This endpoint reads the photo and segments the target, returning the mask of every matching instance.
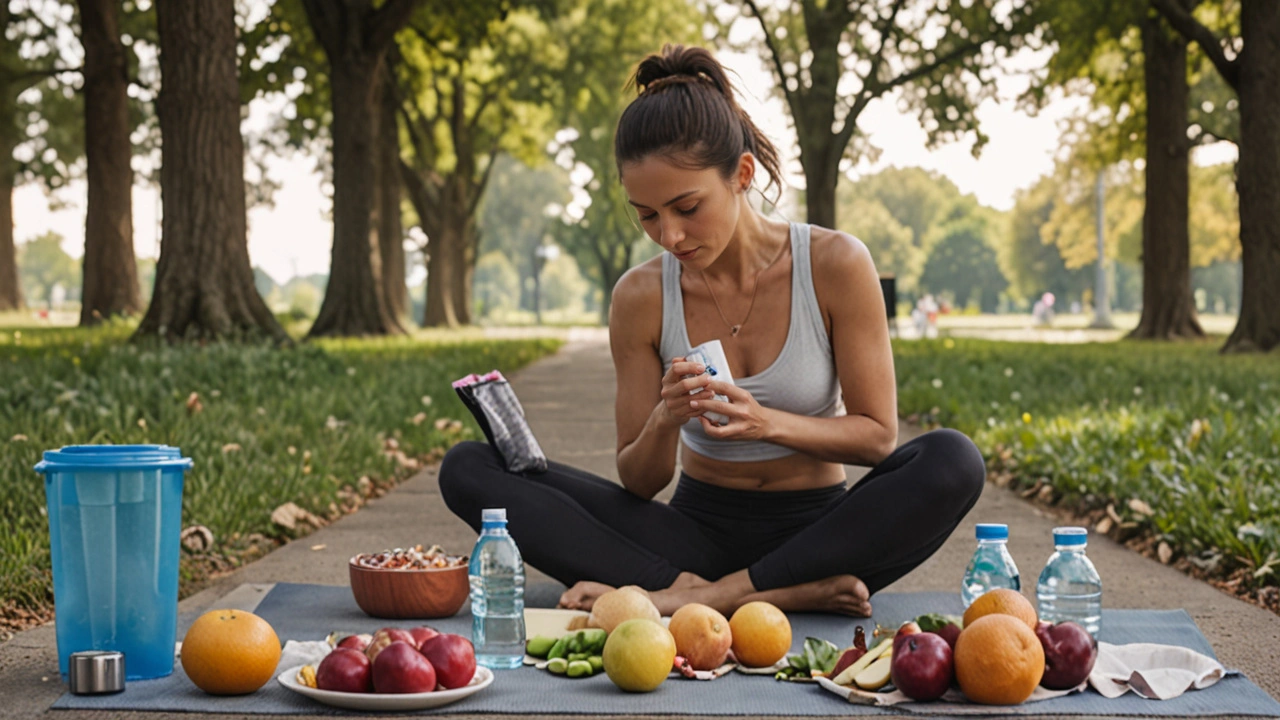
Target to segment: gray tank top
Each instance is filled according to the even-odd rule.
[[[729,367],[737,385],[748,391],[763,406],[805,416],[830,417],[844,413],[832,350],[817,301],[811,269],[810,244],[810,225],[790,223],[790,238],[792,255],[791,302],[789,328],[783,348],[774,362],[756,375],[741,377],[737,368]],[[663,315],[660,348],[665,370],[669,369],[673,358],[684,356],[693,345],[689,340],[680,285],[681,263],[666,251],[662,257]],[[794,454],[792,449],[765,441],[727,441],[709,437],[703,430],[699,421],[695,419],[684,424],[680,436],[685,446],[701,455],[718,460],[745,462],[770,460]]]

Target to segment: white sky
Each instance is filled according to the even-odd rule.
[[[858,119],[862,130],[883,152],[877,165],[860,164],[856,173],[870,173],[887,166],[918,166],[937,171],[951,179],[963,193],[973,193],[982,204],[1004,210],[1012,207],[1016,190],[1027,187],[1052,169],[1059,138],[1058,123],[1084,101],[1077,98],[1056,101],[1035,118],[1015,108],[1014,98],[1023,84],[1017,77],[1000,79],[1000,99],[984,102],[977,114],[990,140],[977,160],[971,154],[972,138],[930,151],[926,146],[926,134],[913,115],[901,113],[894,98],[872,102]],[[328,272],[333,225],[324,217],[329,203],[320,190],[321,180],[310,157],[273,158],[269,172],[282,183],[273,207],[258,207],[248,211],[250,259],[282,283],[293,276]],[[51,211],[49,199],[35,184],[18,188],[15,198],[15,237],[19,244],[52,229],[65,237],[64,248],[76,258],[83,254],[85,184],[78,181],[57,195],[64,208]],[[786,167],[795,166],[794,141],[781,100],[768,97],[773,80],[756,56],[721,52],[718,57],[740,77],[744,106],[764,132],[778,143]],[[134,187],[135,250],[139,256],[157,257],[159,249],[159,196],[153,187]],[[1233,145],[1197,150],[1196,161],[1202,164],[1222,162],[1235,158]],[[802,177],[788,178],[793,187],[802,187]],[[261,111],[252,114],[251,123]]]

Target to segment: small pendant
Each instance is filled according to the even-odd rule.
[[[736,337],[739,333],[741,326],[740,324],[731,326],[731,336]]]

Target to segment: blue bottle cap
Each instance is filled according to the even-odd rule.
[[[1087,530],[1082,527],[1065,526],[1053,529],[1054,545],[1082,546],[1087,544]]]
[[[978,523],[976,526],[976,538],[979,540],[1008,540],[1008,527],[1006,524],[984,523]]]
[[[487,526],[492,525],[505,525],[507,521],[506,508],[488,508],[482,510],[482,524]]]

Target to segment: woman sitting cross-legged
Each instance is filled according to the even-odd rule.
[[[553,461],[545,474],[508,474],[498,454],[485,443],[463,442],[447,453],[438,478],[447,507],[477,530],[485,507],[506,507],[510,530],[527,562],[569,586],[559,604],[587,610],[599,595],[617,585],[643,586],[664,615],[689,602],[703,602],[728,614],[747,601],[766,600],[785,610],[870,614],[869,596],[911,571],[939,548],[978,499],[986,476],[982,456],[969,438],[952,430],[934,430],[897,448],[896,386],[885,309],[873,260],[862,242],[840,231],[765,218],[746,198],[759,166],[778,183],[778,153],[737,104],[724,70],[705,49],[671,46],[641,62],[633,79],[640,92],[620,118],[614,145],[622,185],[643,229],[666,252],[626,273],[614,290],[609,326],[616,377],[617,464],[621,485]],[[684,357],[693,346],[719,338],[736,384],[720,383]],[[845,486],[844,464],[874,466],[852,489]],[[669,505],[652,499],[672,481],[678,454],[682,472]],[[725,425],[713,424],[707,413],[728,416]]]

